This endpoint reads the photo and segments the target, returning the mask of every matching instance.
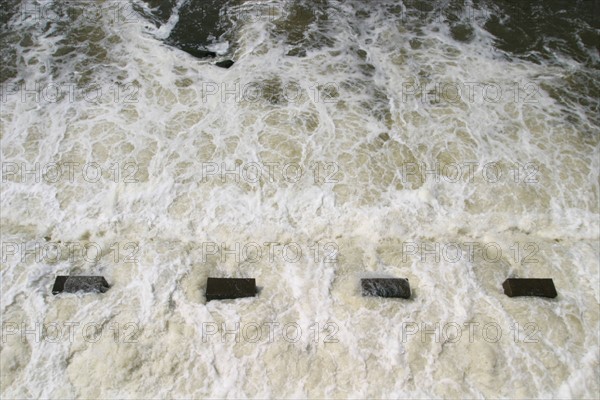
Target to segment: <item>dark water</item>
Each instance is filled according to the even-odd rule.
[[[429,1],[410,0],[402,2],[396,1],[346,2],[353,6],[357,20],[376,12],[395,14],[404,22],[416,23],[438,18],[448,24],[455,39],[465,41],[472,39],[472,25],[476,21],[464,21],[473,17],[487,18],[483,25],[487,31],[496,37],[496,46],[511,55],[525,58],[534,61],[542,59],[552,60],[554,52],[561,52],[586,65],[594,64],[589,55],[589,49],[600,51],[600,2],[593,0],[536,0],[460,1]],[[331,45],[330,40],[313,32],[308,28],[316,26],[322,30],[335,21],[336,14],[329,7],[344,5],[344,1],[330,1],[325,0],[299,1],[290,2],[287,8],[287,17],[274,23],[273,34],[286,37],[286,43],[296,47],[290,55],[301,54],[303,48]],[[180,11],[180,19],[169,38],[172,43],[201,46],[210,42],[209,37],[221,38],[230,26],[225,14],[219,11],[237,2],[218,0],[189,0]],[[157,11],[153,14],[161,21],[167,21],[174,2],[167,0],[147,1]]]
[[[519,57],[535,62],[554,61],[557,54],[564,55],[585,66],[598,69],[600,45],[600,2],[595,0],[519,0],[431,1],[411,0],[403,1],[372,1],[368,2],[352,1],[316,0],[310,1],[296,0],[285,3],[285,16],[277,19],[270,25],[271,35],[282,39],[291,47],[287,55],[302,56],[308,49],[332,46],[334,40],[327,33],[340,17],[349,18],[348,11],[339,11],[347,5],[351,8],[357,21],[363,20],[373,13],[385,13],[414,28],[433,20],[442,21],[448,25],[452,36],[458,41],[468,42],[473,39],[473,24],[480,24],[496,38],[495,46],[509,56]],[[202,52],[210,44],[220,40],[234,39],[235,21],[226,12],[229,7],[244,3],[240,0],[187,0],[178,11],[179,20],[165,42],[199,57],[207,56]],[[0,12],[1,36],[3,59],[2,74],[3,80],[14,74],[16,34],[23,34],[12,29],[11,19],[18,21],[21,17],[23,2],[16,0],[4,0]],[[153,12],[141,14],[151,22],[158,25],[166,23],[172,15],[177,2],[173,0],[144,0]],[[67,12],[72,16],[77,14],[76,9],[85,7],[86,1],[58,3],[49,7],[59,15]],[[57,35],[69,28],[69,24],[60,24],[51,31]],[[48,33],[48,22],[40,22],[38,28]],[[134,3],[133,8],[141,12],[141,8]],[[590,57],[590,52],[595,53],[595,58]]]
[[[495,37],[494,45],[508,57],[515,57],[536,63],[561,64],[566,58],[580,66],[569,70],[559,84],[548,84],[543,86],[555,99],[566,106],[577,105],[585,108],[590,119],[598,124],[600,88],[600,2],[595,0],[549,0],[449,1],[371,1],[367,2],[324,0],[303,1],[297,0],[286,4],[284,17],[274,20],[269,27],[273,40],[282,40],[288,48],[287,55],[302,57],[310,50],[335,46],[336,38],[329,33],[341,19],[354,19],[354,24],[361,25],[374,13],[383,13],[389,15],[389,20],[407,25],[418,36],[420,27],[435,20],[447,24],[450,33],[457,42],[469,42],[474,40],[474,25],[478,24]],[[179,10],[179,21],[165,42],[197,56],[206,57],[207,46],[215,42],[225,40],[232,41],[231,53],[235,50],[235,21],[228,17],[225,9],[242,2],[231,0],[190,0]],[[154,0],[148,2],[155,10],[154,17],[160,22],[168,21],[174,0]]]
[[[499,49],[535,62],[541,59],[552,60],[555,52],[563,53],[584,64],[598,66],[598,61],[591,60],[589,56],[589,50],[600,51],[600,26],[598,1],[583,0],[573,1],[541,1],[498,1],[493,3],[500,13],[490,16],[484,27],[497,38],[496,44]]]
[[[203,1],[187,1],[179,11],[179,21],[172,30],[170,35],[166,40],[167,43],[199,57],[207,56],[203,52],[208,44],[227,39],[226,34],[231,25],[228,19],[224,17],[224,11],[230,2],[221,0],[207,0]]]
[[[8,79],[16,76],[16,61],[17,51],[13,44],[18,41],[17,35],[20,33],[11,29],[9,22],[15,15],[18,11],[19,0],[5,0],[0,8],[0,58],[3,62],[0,62],[0,82],[3,82]]]
[[[565,105],[579,105],[584,107],[592,121],[599,124],[600,74],[600,2],[593,0],[580,0],[576,1],[496,1],[493,7],[499,10],[498,14],[492,15],[484,25],[485,29],[496,37],[495,45],[509,56],[517,57],[537,63],[560,64],[557,58],[562,56],[579,64],[582,68],[571,68],[559,85],[543,85],[553,98]]]

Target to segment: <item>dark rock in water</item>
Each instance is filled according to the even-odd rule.
[[[505,280],[503,284],[504,292],[508,297],[525,296],[534,296],[554,298],[558,295],[552,279],[526,279],[510,278]]]
[[[233,65],[234,65],[234,61],[230,60],[223,60],[225,61],[221,61],[214,64],[219,67],[228,69],[229,68]]]
[[[462,24],[456,24],[450,28],[451,34],[454,39],[458,41],[465,42],[469,42],[475,37],[474,30],[470,25]]]
[[[411,295],[410,286],[407,279],[397,278],[371,278],[367,279],[361,279],[362,295],[365,296],[375,296],[382,297],[401,298],[408,299]]]
[[[71,293],[80,292],[78,291],[97,293],[105,293],[110,288],[104,277],[100,276],[57,276],[53,287],[52,292],[55,295],[62,292]]]
[[[227,299],[232,299],[255,296],[257,291],[255,280],[254,278],[209,278],[207,280],[206,297],[207,301]]]

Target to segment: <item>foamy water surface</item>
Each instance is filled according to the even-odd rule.
[[[2,348],[0,353],[2,398],[266,398],[435,398],[594,398],[599,390],[599,160],[598,93],[577,84],[577,79],[598,76],[598,50],[581,43],[587,63],[556,51],[553,59],[526,59],[501,50],[485,25],[497,10],[491,5],[469,3],[473,14],[458,12],[453,26],[443,18],[406,16],[408,4],[390,1],[362,2],[328,0],[299,8],[294,2],[236,1],[223,10],[232,23],[227,35],[209,46],[219,60],[231,58],[237,63],[230,69],[217,68],[213,59],[199,59],[163,42],[178,22],[179,1],[165,23],[158,26],[142,16],[152,8],[140,2],[128,23],[116,23],[109,14],[46,24],[13,15],[10,27],[24,38],[6,37],[14,50],[14,75],[4,80],[0,130],[2,164]],[[204,293],[208,277],[255,277],[260,290],[256,298],[207,302]],[[414,293],[410,300],[361,297],[358,279],[373,276],[406,277]],[[508,277],[553,278],[559,295],[554,299],[506,297],[500,284]],[[112,286],[105,294],[50,294],[55,275],[103,275]],[[57,98],[36,98],[8,88],[36,83],[62,85]],[[51,164],[78,163],[73,175],[49,176]],[[66,338],[45,329],[37,338],[36,325],[58,324]],[[461,22],[469,27],[465,41],[450,30]],[[93,322],[102,334],[92,340],[83,327]],[[36,162],[45,173],[22,174],[21,165],[34,170]],[[94,101],[84,97],[92,86],[102,92]],[[81,249],[100,248],[98,255],[84,257]],[[254,179],[257,166],[273,169]],[[69,338],[65,323],[78,323]]]

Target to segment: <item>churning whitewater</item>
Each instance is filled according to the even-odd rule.
[[[360,1],[356,0],[106,1],[9,0],[3,4],[0,135],[2,172],[1,197],[1,398],[594,398],[599,391],[599,309],[600,29],[596,2],[526,1]],[[258,292],[253,298],[206,301],[207,277],[255,278]],[[501,283],[514,278],[552,278],[559,296],[553,299],[505,296]],[[412,292],[409,300],[361,296],[360,278],[407,278]],[[99,275],[111,286],[105,293],[51,293],[58,275]],[[216,67],[215,62],[233,60],[231,68]]]

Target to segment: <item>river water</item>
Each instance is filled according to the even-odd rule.
[[[2,398],[484,398],[594,398],[599,391],[599,324],[600,12],[596,1],[438,1],[346,0],[222,1],[170,0],[76,1],[8,0],[2,5],[0,135],[2,175],[0,224],[2,236],[1,285],[2,340],[0,354]],[[204,292],[208,276],[255,278],[259,289],[257,297],[206,303]],[[362,297],[358,284],[362,277],[408,277],[413,294],[410,300]],[[559,296],[555,298],[508,298],[501,284],[508,277],[553,278]],[[112,287],[105,294],[51,294],[55,275],[103,275]],[[229,70],[213,65],[229,58],[236,62]]]

